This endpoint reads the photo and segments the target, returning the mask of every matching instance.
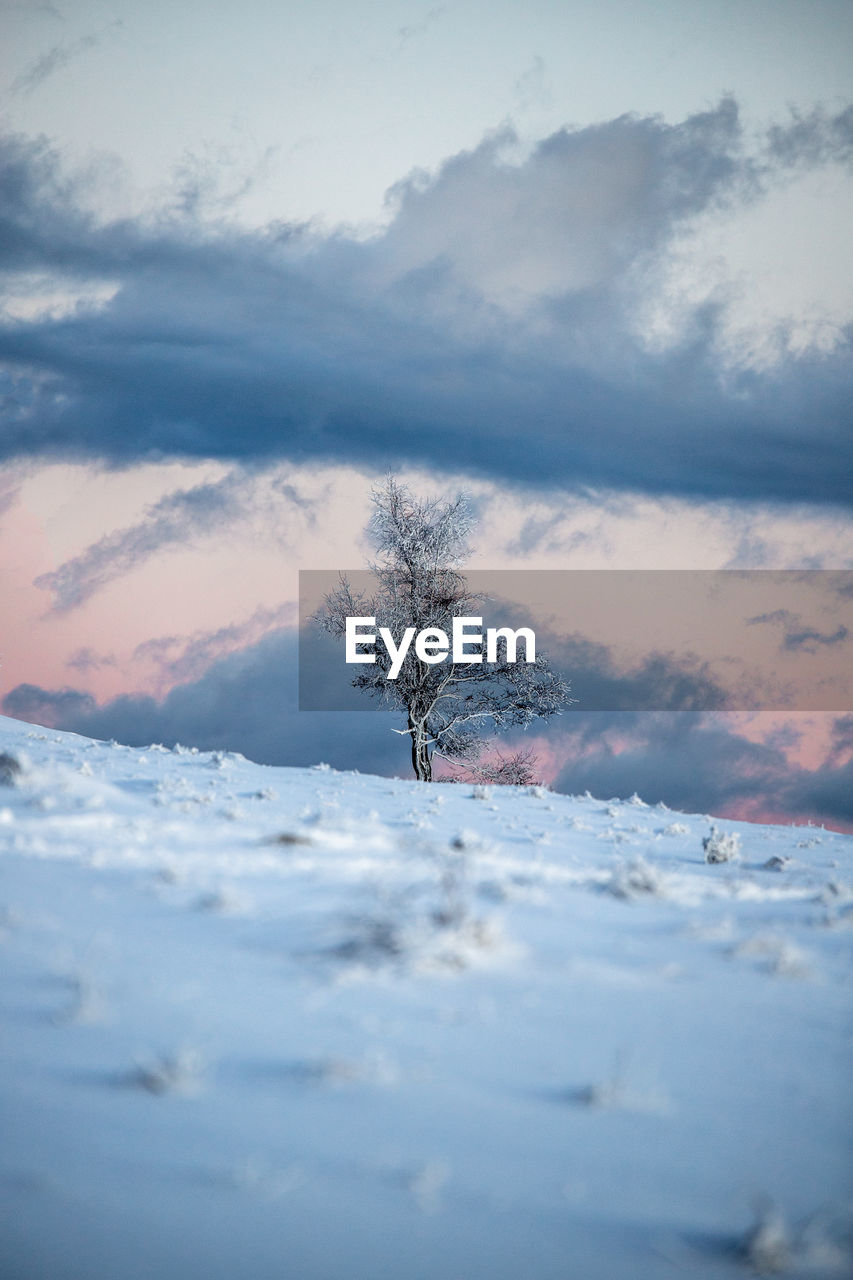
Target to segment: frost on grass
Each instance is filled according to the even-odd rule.
[[[616,867],[603,887],[608,892],[619,899],[630,900],[645,896],[660,897],[664,895],[664,878],[658,870],[639,856],[629,863]]]
[[[251,911],[252,905],[251,900],[238,890],[229,886],[225,886],[202,894],[196,901],[196,909],[203,912],[226,915],[246,915]]]
[[[471,851],[483,848],[483,839],[477,831],[469,828],[464,828],[455,834],[450,841],[450,846],[453,850],[460,851]]]
[[[775,976],[793,979],[806,979],[814,976],[806,954],[802,949],[780,935],[769,933],[760,933],[742,941],[732,948],[730,954],[735,958],[756,959],[760,967],[766,972]]]
[[[15,785],[19,778],[22,772],[22,766],[19,760],[9,753],[4,752],[0,754],[0,785]]]
[[[710,834],[704,838],[702,843],[706,862],[710,864],[718,864],[734,860],[739,856],[740,844],[740,837],[738,833],[726,833],[718,830],[715,824],[712,824]]]
[[[54,1013],[51,1020],[55,1026],[90,1025],[102,1020],[104,1013],[103,1001],[93,983],[85,977],[77,975],[68,979],[69,999],[66,1005]]]
[[[331,955],[337,959],[367,970],[387,968],[416,971],[460,972],[483,963],[492,955],[506,947],[502,932],[493,920],[467,914],[454,918],[436,910],[396,917],[386,914],[366,915],[353,919],[351,935],[331,950]]]
[[[612,1071],[605,1079],[566,1091],[560,1095],[563,1099],[577,1106],[595,1109],[618,1110],[639,1113],[663,1113],[669,1109],[669,1100],[663,1092],[652,1084],[642,1085],[631,1080],[629,1055],[623,1052],[618,1055]]]
[[[353,1084],[366,1084],[385,1087],[398,1083],[399,1072],[396,1062],[380,1049],[366,1053],[360,1058],[325,1057],[298,1061],[287,1067],[285,1074],[292,1080],[301,1084],[337,1088]]]
[[[123,1082],[129,1086],[138,1088],[156,1096],[171,1094],[191,1095],[198,1092],[202,1084],[204,1065],[201,1055],[194,1049],[185,1047],[170,1055],[164,1055],[146,1064],[140,1064],[125,1076]]]
[[[770,1203],[757,1206],[755,1222],[744,1238],[741,1247],[742,1260],[756,1275],[775,1275],[788,1271],[791,1260],[791,1244],[788,1229],[781,1212]]]
[[[476,891],[468,879],[464,843],[453,840],[450,850],[438,852],[434,874],[425,883],[390,900],[386,898],[374,909],[350,918],[350,935],[330,950],[332,956],[353,966],[371,970],[389,968],[402,970],[458,972],[487,963],[499,953],[511,950],[497,921],[477,913],[474,906]]]
[[[839,1211],[828,1207],[798,1223],[789,1224],[780,1208],[768,1199],[760,1199],[754,1206],[754,1221],[749,1229],[735,1245],[735,1256],[753,1275],[766,1276],[790,1274],[800,1277],[838,1277],[850,1275],[853,1256],[853,1225],[850,1208]]]

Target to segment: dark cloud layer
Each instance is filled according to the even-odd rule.
[[[746,155],[735,105],[727,101],[678,125],[630,117],[548,138],[521,164],[507,161],[505,135],[451,159],[434,177],[413,176],[393,192],[396,213],[386,231],[366,242],[280,225],[256,234],[177,216],[102,224],[83,211],[85,197],[44,144],[7,138],[0,162],[0,268],[14,279],[47,275],[72,289],[102,284],[118,290],[103,307],[81,306],[62,317],[4,321],[0,330],[4,415],[0,457],[102,458],[115,465],[165,457],[213,457],[255,463],[276,459],[343,461],[371,467],[423,463],[531,485],[621,487],[656,492],[767,499],[850,502],[852,469],[850,344],[830,355],[789,357],[773,370],[719,378],[714,351],[722,320],[719,306],[696,308],[675,347],[653,355],[633,336],[637,307],[664,265],[674,238],[695,216],[750,200],[792,167],[849,161],[853,110],[831,119],[817,114],[774,130],[762,151]],[[76,567],[68,599],[98,575],[97,563]]]
[[[178,742],[207,750],[220,749],[237,750],[258,762],[276,765],[312,765],[322,760],[340,769],[351,769],[356,760],[365,771],[408,776],[409,756],[405,742],[390,729],[397,722],[386,715],[299,713],[296,709],[295,671],[296,641],[293,631],[274,632],[252,647],[219,660],[198,680],[177,686],[161,701],[145,695],[121,695],[100,708],[91,695],[72,689],[50,691],[25,683],[8,692],[2,703],[4,714],[106,740],[114,739],[130,746],[144,746],[156,741],[170,746]]]
[[[557,790],[575,794],[588,790],[599,797],[624,796],[636,792],[649,803],[663,802],[679,811],[721,814],[736,811],[756,817],[769,814],[801,820],[806,818],[851,829],[853,822],[853,764],[831,753],[817,769],[808,770],[789,764],[780,742],[754,742],[731,729],[725,716],[659,712],[642,714],[578,713],[561,726],[567,760],[556,781]]]
[[[205,749],[237,749],[258,762],[280,765],[311,765],[323,760],[338,768],[406,777],[411,774],[407,742],[395,730],[400,720],[383,711],[299,712],[296,707],[296,633],[286,630],[270,633],[253,646],[218,660],[199,678],[177,686],[161,701],[147,696],[123,695],[99,707],[91,695],[74,689],[50,691],[25,683],[8,692],[1,706],[6,715],[135,746],[182,743]],[[650,804],[660,801],[687,812],[738,813],[817,820],[853,829],[853,763],[849,758],[853,735],[853,716],[836,719],[834,745],[821,766],[811,772],[790,764],[785,756],[786,736],[756,744],[735,732],[722,714],[692,711],[648,712],[584,712],[570,710],[544,730],[554,753],[565,761],[555,784],[563,792],[625,797],[637,791]],[[509,743],[522,746],[530,739],[522,734]]]

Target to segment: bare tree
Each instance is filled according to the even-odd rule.
[[[353,684],[405,713],[407,728],[395,731],[410,736],[413,768],[417,779],[431,781],[433,755],[461,765],[472,765],[481,752],[485,732],[529,725],[534,719],[555,716],[571,702],[568,685],[540,655],[532,663],[508,661],[505,640],[501,640],[495,661],[425,663],[410,645],[396,679],[389,679],[392,658],[377,645],[374,663],[361,669]],[[381,488],[373,490],[374,511],[367,529],[378,555],[370,567],[378,585],[372,596],[354,592],[345,577],[325,601],[315,618],[322,628],[334,636],[344,637],[347,617],[375,617],[377,628],[387,627],[397,641],[407,628],[452,630],[452,619],[471,615],[485,598],[470,591],[459,567],[469,551],[469,540],[476,519],[464,494],[452,501],[418,500],[390,474]]]

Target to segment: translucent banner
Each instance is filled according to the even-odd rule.
[[[524,629],[534,633],[536,653],[570,681],[577,711],[697,710],[791,710],[845,712],[853,710],[853,572],[816,570],[628,571],[491,571],[478,569],[460,572],[460,596],[466,599],[465,647],[455,655],[463,661],[487,660],[488,632],[518,632],[517,660],[526,661]],[[303,710],[369,710],[382,706],[381,698],[352,686],[364,665],[346,659],[346,641],[324,632],[317,619],[343,582],[348,582],[358,617],[369,620],[351,627],[353,635],[374,637],[350,646],[351,658],[386,654],[381,634],[384,584],[368,570],[310,570],[300,572],[299,707]],[[409,648],[431,663],[454,663],[453,601],[425,616],[414,616]],[[435,636],[417,639],[420,629],[445,632],[447,645]],[[406,637],[387,637],[397,650]]]

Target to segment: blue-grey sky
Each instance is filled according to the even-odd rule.
[[[121,157],[130,189],[100,193],[132,209],[161,194],[179,168],[212,167],[224,189],[235,191],[245,177],[255,177],[254,187],[236,200],[247,220],[315,218],[361,223],[381,218],[386,190],[415,167],[431,169],[510,119],[525,140],[538,140],[565,125],[585,125],[631,112],[661,115],[671,123],[714,105],[723,93],[736,94],[750,128],[766,125],[793,104],[806,111],[820,102],[832,113],[850,103],[853,10],[846,0],[532,0],[262,0],[137,4],[122,0],[60,0],[59,4],[4,3],[4,114],[11,128],[54,138],[78,162],[110,154]]]

